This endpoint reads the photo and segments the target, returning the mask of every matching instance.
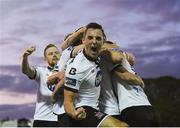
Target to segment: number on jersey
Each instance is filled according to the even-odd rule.
[[[69,74],[74,75],[76,74],[76,68],[71,68],[69,72]]]

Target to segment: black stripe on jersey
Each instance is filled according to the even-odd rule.
[[[100,58],[99,56],[95,62],[96,66],[97,64],[96,68],[100,67]]]
[[[46,68],[50,71],[54,70],[52,69],[54,68],[49,66]]]
[[[77,93],[79,91],[77,90],[66,86],[63,88],[69,91],[73,91],[71,92]]]
[[[70,54],[70,58],[73,58],[73,53],[74,49],[73,47]]]

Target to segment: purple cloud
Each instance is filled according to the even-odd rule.
[[[140,0],[134,1],[136,0],[117,0],[105,1],[101,0],[97,1],[96,0],[92,0],[91,2],[90,0],[91,5],[100,6],[98,7],[108,8],[110,12],[111,10],[114,15],[116,11],[121,12],[122,10],[130,12],[133,12],[145,14],[148,16],[149,15],[156,15],[160,16],[163,20],[175,22],[178,22],[180,19],[180,10],[179,5],[180,7],[180,1],[178,0],[170,0],[172,1],[166,0],[154,0],[148,1]]]
[[[141,76],[146,77],[156,77],[165,75],[177,77],[179,78],[180,77],[180,73],[178,72],[177,72],[179,68],[180,62],[179,58],[180,54],[180,50],[179,46],[180,36],[169,36],[171,37],[166,37],[157,41],[152,42],[148,41],[146,42],[148,43],[132,45],[128,48],[123,49],[134,53],[136,57],[136,64],[135,66],[137,70]]]
[[[35,108],[35,103],[33,103],[31,104],[14,105],[0,105],[0,119],[4,119],[8,117],[11,119],[15,119],[24,118],[32,119],[34,114]]]
[[[36,91],[36,82],[33,81],[29,79],[29,78],[22,74],[19,66],[1,66],[0,69],[1,70],[0,77],[0,89],[5,91],[6,90],[8,92],[25,93],[34,94]]]

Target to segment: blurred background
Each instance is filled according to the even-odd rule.
[[[64,37],[69,33],[80,27],[92,22],[97,22],[103,26],[108,40],[110,40],[117,43],[123,50],[131,52],[136,56],[135,68],[137,73],[142,76],[146,84],[145,90],[151,102],[158,112],[161,123],[161,126],[180,126],[180,58],[179,60],[180,52],[180,0],[111,0],[107,1],[101,0],[38,0],[0,0],[0,119],[1,121],[0,126],[4,126],[3,124],[8,121],[15,121],[16,126],[19,119],[26,119],[32,121],[35,106],[36,94],[36,83],[30,80],[22,74],[20,69],[22,52],[30,45],[36,45],[36,52],[31,55],[30,62],[33,65],[37,65],[44,66],[43,55],[43,50],[48,43],[55,43],[58,47],[62,42]]]

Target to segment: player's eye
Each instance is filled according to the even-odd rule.
[[[96,38],[97,41],[101,41],[103,39],[100,37],[96,37]]]
[[[88,39],[91,40],[94,38],[92,36],[88,36]]]

